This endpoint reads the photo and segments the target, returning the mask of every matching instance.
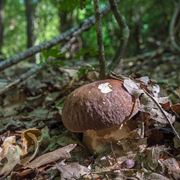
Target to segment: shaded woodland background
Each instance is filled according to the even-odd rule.
[[[130,30],[130,35],[125,55],[126,58],[136,56],[141,54],[143,56],[136,59],[124,61],[124,74],[138,73],[151,76],[162,83],[166,82],[170,75],[174,82],[178,81],[177,77],[179,72],[175,72],[178,65],[179,67],[179,58],[176,56],[179,51],[179,29],[180,25],[179,18],[179,2],[174,0],[170,1],[162,1],[160,2],[155,0],[149,1],[136,0],[134,1],[121,1],[119,4],[119,9],[121,13],[125,18]],[[10,0],[0,0],[0,45],[1,61],[15,54],[44,41],[49,40],[58,35],[79,24],[94,13],[92,1],[77,0],[42,0],[18,0],[14,1]],[[66,42],[57,45],[47,51],[43,51],[36,56],[36,62],[45,62],[50,57],[60,60],[56,63],[62,66],[85,63],[91,63],[93,67],[96,63],[95,59],[98,53],[97,50],[96,33],[94,25],[91,29],[81,34],[70,41],[66,47]],[[109,13],[103,20],[102,32],[103,34],[103,41],[105,48],[105,53],[107,64],[110,63],[113,58],[115,53],[121,49],[119,46],[119,42],[122,37],[122,30],[117,24],[111,13]],[[101,1],[100,7],[104,7],[109,3],[106,1]],[[159,58],[157,54],[163,54],[163,58]],[[150,60],[152,56],[156,56],[154,60]],[[66,59],[74,59],[72,61]]]

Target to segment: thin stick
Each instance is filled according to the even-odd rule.
[[[104,46],[103,42],[102,29],[102,25],[101,18],[102,20],[101,14],[99,8],[99,0],[94,0],[94,6],[96,21],[96,28],[97,40],[99,57],[100,71],[100,78],[102,79],[104,78],[106,73],[105,58]]]

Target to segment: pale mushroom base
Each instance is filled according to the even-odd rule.
[[[104,129],[102,130],[88,130],[83,133],[83,141],[84,143],[90,151],[96,154],[98,154],[111,150],[111,145],[112,143],[116,143],[121,140],[127,138],[131,135],[132,129],[133,128],[129,126],[129,123],[126,123],[118,127]]]

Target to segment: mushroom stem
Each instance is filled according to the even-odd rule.
[[[130,134],[132,129],[131,128],[129,125],[129,123],[125,123],[120,126],[111,128],[107,128],[102,130],[88,130],[83,133],[83,141],[84,143],[91,152],[98,154],[103,152],[111,150],[110,149],[110,143],[116,143],[116,145],[118,141],[128,137]]]

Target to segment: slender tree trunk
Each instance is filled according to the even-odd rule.
[[[0,0],[0,54],[2,54],[3,40],[3,28],[4,30],[3,23],[4,9],[4,0]]]
[[[24,0],[25,5],[25,9],[27,24],[26,28],[27,32],[27,48],[29,48],[33,46],[35,38],[34,37],[34,12],[33,1],[31,0]]]

